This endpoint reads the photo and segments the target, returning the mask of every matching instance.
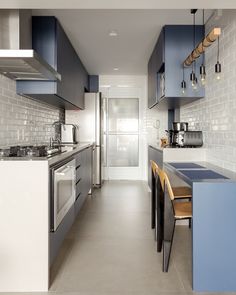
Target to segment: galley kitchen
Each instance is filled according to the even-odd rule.
[[[236,11],[224,2],[209,8],[199,4],[197,9],[183,6],[182,1],[169,7],[162,7],[158,4],[120,3],[115,7],[110,4],[85,4],[60,1],[54,5],[54,1],[14,2],[2,0],[0,4],[0,203],[1,207],[0,228],[0,292],[60,294],[196,294],[203,292],[231,294],[236,291],[235,221],[236,201],[236,148],[234,124],[235,104],[235,62]]]

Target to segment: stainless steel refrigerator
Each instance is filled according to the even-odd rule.
[[[79,141],[82,142],[88,141],[90,142],[94,142],[95,146],[93,156],[93,182],[94,186],[100,187],[102,184],[102,168],[105,157],[106,149],[106,139],[104,136],[104,131],[105,121],[106,115],[103,106],[102,98],[101,93],[85,93],[85,109],[79,112],[77,124],[79,125]]]

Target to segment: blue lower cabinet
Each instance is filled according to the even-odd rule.
[[[60,224],[55,232],[50,232],[50,266],[55,259],[66,236],[74,222],[80,211],[85,201],[92,186],[92,175],[91,177],[92,169],[92,147],[90,147],[85,149],[78,153],[74,156],[76,161],[76,170],[75,199],[76,197],[74,204],[68,212]]]
[[[193,290],[200,292],[236,292],[236,281],[235,277],[236,271],[236,257],[235,253],[236,245],[236,220],[235,216],[236,208],[236,182],[209,182],[205,183],[201,182],[193,182],[193,219],[192,223],[193,239],[192,244],[193,254]]]
[[[74,222],[75,216],[74,207],[73,205],[66,215],[63,220],[60,224],[55,232],[50,232],[50,264],[51,266],[56,257],[65,238],[70,229]]]
[[[163,151],[149,145],[148,150],[148,185],[151,190],[152,173],[151,175],[151,166],[150,162],[151,160],[157,163],[157,164],[161,169],[163,165]]]

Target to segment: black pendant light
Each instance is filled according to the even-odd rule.
[[[181,95],[184,96],[186,92],[186,83],[184,75],[184,64],[183,67],[183,79],[181,83]]]
[[[219,38],[218,36],[217,43],[217,63],[215,64],[215,68],[216,80],[220,80],[221,78],[221,65],[219,61]]]
[[[192,71],[190,75],[190,79],[191,83],[193,89],[196,90],[198,89],[198,84],[196,74],[196,65],[195,60],[192,64]],[[195,35],[195,15],[197,11],[197,9],[191,9],[191,14],[193,14],[193,51],[195,47],[195,38],[196,40]]]
[[[205,86],[206,82],[206,76],[205,61],[205,52],[203,52],[202,59],[202,63],[200,67],[200,79],[202,86]],[[205,24],[204,15],[204,8],[203,10],[203,29]],[[204,37],[204,29],[203,31],[203,39]]]

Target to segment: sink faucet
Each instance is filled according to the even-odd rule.
[[[56,142],[59,146],[61,143],[61,138],[60,140],[59,136],[55,137],[55,139],[52,135],[50,138],[50,147],[53,147]],[[59,121],[56,121],[52,123],[51,126],[54,127],[54,131],[55,129],[55,127],[58,126],[63,126],[63,128],[65,128],[64,123],[63,123]]]

